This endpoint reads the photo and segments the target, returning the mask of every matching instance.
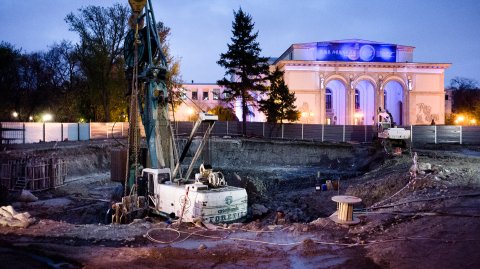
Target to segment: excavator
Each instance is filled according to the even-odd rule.
[[[247,216],[247,194],[245,189],[228,185],[222,173],[218,171],[214,172],[210,164],[201,164],[198,172],[191,178],[194,167],[206,145],[218,116],[201,112],[186,142],[181,155],[177,149],[177,145],[169,115],[169,105],[174,95],[166,88],[167,61],[162,51],[151,0],[128,0],[133,13],[129,21],[130,29],[124,41],[124,54],[126,65],[125,71],[129,86],[130,103],[128,148],[123,198],[113,205],[114,212],[112,220],[117,223],[124,223],[147,211],[162,215],[174,221],[219,223],[236,222],[242,221]],[[189,164],[186,172],[182,173],[182,162],[186,159],[197,130],[204,125],[208,126]],[[143,168],[139,163],[141,138],[139,124],[140,118],[144,128],[148,153],[147,164],[148,168]]]
[[[377,136],[386,153],[395,156],[400,156],[403,151],[407,149],[407,141],[410,139],[411,131],[404,128],[397,127],[393,122],[392,116],[385,110],[380,110],[378,114],[377,127]]]

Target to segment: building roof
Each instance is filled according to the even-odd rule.
[[[375,44],[390,45],[394,45],[404,47],[416,48],[413,46],[396,44],[383,42],[373,41],[361,39],[342,39],[340,40],[335,40],[321,41],[315,42],[299,43],[295,43],[291,45],[294,46],[310,46],[318,44],[327,43],[360,43]]]
[[[382,42],[360,39],[352,38],[354,39],[331,40],[327,41],[323,41],[304,43],[295,43],[290,46],[285,52],[272,63],[276,64],[281,61],[286,60],[287,55],[296,49],[303,49],[316,47],[321,46],[327,46],[330,44],[356,44],[354,43],[364,44],[379,45],[392,46],[396,47],[396,51],[409,51],[411,54],[415,48],[414,46],[402,45]],[[409,59],[408,62],[412,62],[412,59]]]

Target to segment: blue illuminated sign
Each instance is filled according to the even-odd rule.
[[[386,44],[351,43],[317,43],[317,47],[316,60],[321,61],[346,61],[369,62],[396,62],[396,45]]]

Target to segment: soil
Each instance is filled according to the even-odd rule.
[[[229,184],[247,187],[250,207],[265,210],[250,210],[248,222],[219,226],[198,227],[184,222],[180,227],[155,216],[149,216],[127,225],[103,224],[111,193],[121,184],[109,181],[107,148],[117,146],[111,142],[87,144],[69,144],[67,148],[61,147],[55,153],[77,161],[70,168],[74,176],[69,177],[66,184],[56,189],[34,193],[40,200],[33,203],[11,202],[17,212],[28,212],[37,219],[36,223],[25,229],[0,227],[0,260],[4,268],[246,268],[480,268],[480,149],[457,146],[430,147],[425,149],[413,149],[419,155],[416,175],[412,176],[412,158],[409,153],[394,158],[365,145],[355,145],[364,148],[363,153],[370,152],[353,169],[350,160],[344,165],[339,161],[337,167],[327,166],[251,166],[247,169],[228,169],[225,173]],[[337,208],[331,198],[339,194],[353,195],[362,199],[362,203],[355,205],[355,216],[360,219],[360,224],[349,226],[336,224],[328,218]],[[316,187],[322,179],[339,180],[339,190],[317,191]],[[277,209],[286,212],[286,225],[272,225]],[[28,150],[19,149],[4,153],[12,157]],[[87,156],[99,152],[92,161],[86,164]],[[52,154],[50,150],[36,148],[35,152],[43,151]],[[320,180],[315,177],[321,171]]]

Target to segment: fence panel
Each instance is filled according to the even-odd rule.
[[[462,144],[480,144],[480,126],[463,126],[462,129]]]
[[[460,143],[460,126],[436,126],[437,143]]]
[[[236,121],[228,121],[228,135],[241,135],[242,133],[242,122]],[[248,123],[247,124],[248,126]]]
[[[324,141],[339,142],[343,141],[343,125],[325,125],[324,128]]]
[[[413,130],[411,133],[412,137],[412,141],[414,145],[421,145],[431,143],[435,143],[435,126],[413,126]]]
[[[79,140],[84,141],[89,140],[90,138],[90,124],[88,123],[79,123],[80,130],[79,134],[80,134]]]
[[[10,144],[14,144],[23,143],[24,136],[25,134],[23,128],[23,123],[19,122],[3,122],[5,123],[1,123],[1,132],[0,137],[2,140],[0,141],[1,143]]]
[[[107,134],[108,130],[107,127],[107,123],[101,122],[91,122],[90,125],[90,139],[103,139],[107,138]]]
[[[45,142],[60,141],[62,141],[62,128],[61,123],[45,123]]]
[[[375,126],[367,125],[366,128],[366,142],[372,142],[374,138],[377,134],[377,130]]]
[[[25,133],[26,135],[25,139],[25,143],[37,143],[43,140],[43,123],[38,123],[28,122],[30,123],[25,123]]]
[[[346,125],[345,128],[345,141],[364,142],[365,142],[365,127],[362,125]]]
[[[262,122],[249,122],[247,125],[247,136],[262,137],[263,137],[263,133],[264,123]]]
[[[121,122],[106,123],[107,133],[108,134],[107,137],[110,138],[115,138],[117,139],[128,136],[128,129],[126,133],[126,130],[124,129],[124,124],[125,123]],[[129,125],[127,124],[129,123],[125,124],[125,125]]]
[[[284,124],[284,127],[283,138],[288,139],[302,139],[302,124]]]
[[[265,137],[268,138],[282,138],[282,126],[279,124],[269,123],[265,123]]]
[[[303,139],[306,140],[314,140],[321,141],[322,139],[322,125],[318,124],[304,124],[303,129]]]
[[[214,127],[212,131],[212,135],[216,136],[220,136],[221,137],[227,135],[227,122],[225,121],[217,121],[214,126]]]
[[[63,123],[63,137],[64,141],[78,141],[78,132],[79,134],[78,124],[76,123]]]
[[[193,122],[176,122],[177,129],[175,133],[179,135],[188,135],[190,134],[194,124]]]

